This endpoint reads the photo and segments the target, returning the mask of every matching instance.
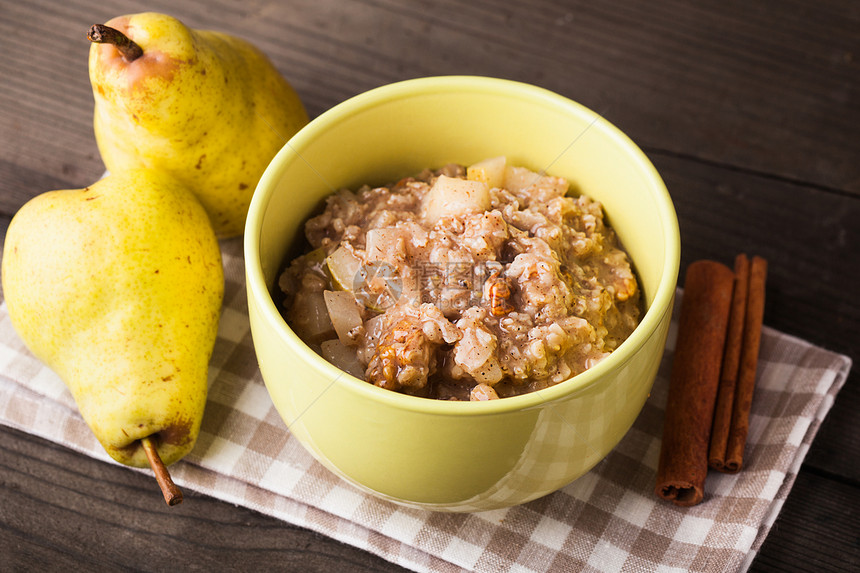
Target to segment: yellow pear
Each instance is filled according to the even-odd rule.
[[[190,29],[172,16],[149,12],[117,17],[90,29],[89,73],[95,100],[94,128],[99,151],[110,172],[143,166],[166,171],[187,185],[196,195],[208,213],[219,238],[241,234],[252,194],[268,163],[294,133],[309,121],[299,96],[262,52],[245,40],[221,32]]]
[[[108,176],[84,189],[50,191],[33,198],[18,211],[7,229],[2,264],[2,286],[12,324],[29,349],[65,381],[89,427],[112,458],[126,465],[142,467],[150,463],[144,447],[154,445],[163,464],[171,464],[192,450],[199,432],[207,394],[208,367],[217,332],[224,285],[220,248],[205,212],[191,192],[173,178],[151,170],[134,170]]]

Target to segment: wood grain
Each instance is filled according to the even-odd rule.
[[[104,571],[121,569],[223,571],[229,570],[262,571],[282,570],[372,572],[400,571],[404,570],[367,553],[354,550],[335,541],[260,514],[187,491],[184,504],[167,508],[151,476],[80,456],[56,444],[4,427],[0,427],[0,551],[4,557],[3,570],[73,570]]]
[[[751,570],[765,572],[802,571],[812,573],[827,571],[848,573],[860,570],[860,553],[858,549],[857,528],[857,499],[856,485],[838,480],[822,479],[823,475],[810,471],[803,471],[798,476],[791,494],[787,500],[778,519],[775,533],[768,536],[760,554]],[[782,529],[797,529],[805,531],[805,535],[794,537],[780,534]]]
[[[682,267],[702,257],[730,263],[737,252],[762,255],[770,261],[765,324],[860,360],[860,305],[855,294],[860,276],[860,74],[860,3],[848,0],[691,3],[680,0],[599,2],[550,0],[457,2],[453,0],[300,0],[194,1],[152,0],[146,8],[176,15],[194,27],[224,30],[255,42],[296,88],[313,117],[359,92],[393,81],[428,75],[476,73],[534,83],[584,103],[623,129],[644,149],[665,179],[676,205],[682,233]],[[325,537],[189,491],[183,505],[167,509],[150,477],[99,462],[26,434],[0,427],[0,552],[3,570],[109,570],[130,569],[361,571],[401,571],[399,567]],[[48,189],[81,187],[97,179],[104,171],[92,132],[92,98],[87,74],[88,26],[141,8],[132,0],[0,1],[0,232],[24,201]],[[860,568],[856,528],[860,489],[860,381],[854,371],[813,445],[784,508],[751,571],[846,571]]]

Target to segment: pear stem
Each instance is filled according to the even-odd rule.
[[[140,440],[156,478],[156,480],[162,491],[165,501],[169,506],[173,506],[182,502],[183,498],[182,492],[174,483],[165,465],[161,459],[150,435]]]
[[[87,36],[89,40],[95,43],[106,43],[114,45],[120,53],[125,61],[130,63],[143,55],[143,49],[137,44],[120,31],[102,24],[94,24],[89,30]]]

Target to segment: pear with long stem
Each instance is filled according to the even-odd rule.
[[[165,468],[190,453],[199,434],[207,396],[209,362],[215,343],[220,316],[224,282],[220,248],[205,211],[188,188],[164,173],[142,169],[112,174],[83,189],[51,191],[31,199],[14,216],[7,231],[2,262],[2,287],[11,322],[27,347],[66,383],[85,421],[108,454],[119,463],[137,467],[152,467],[168,505],[180,502],[183,497]]]

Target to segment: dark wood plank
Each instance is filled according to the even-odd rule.
[[[3,571],[58,570],[108,571],[121,569],[225,571],[235,570],[258,571],[294,570],[309,571],[387,572],[404,571],[401,567],[333,540],[264,515],[186,490],[183,504],[167,508],[151,476],[77,455],[62,447],[33,436],[0,426],[0,552]]]
[[[82,186],[95,180],[104,170],[94,140],[92,124],[92,98],[87,69],[88,42],[85,36],[89,10],[83,7],[80,2],[60,3],[38,0],[27,3],[4,3],[0,22],[0,78],[0,150],[0,213],[13,214],[26,199],[49,189]]]
[[[772,533],[764,542],[762,550],[751,568],[752,572],[782,572],[787,570],[812,573],[825,571],[846,573],[860,570],[860,543],[858,539],[858,509],[856,485],[829,479],[821,479],[820,475],[810,472],[802,472],[798,476],[791,494],[785,504]]]
[[[831,411],[819,430],[818,434],[805,459],[805,467],[814,469],[827,475],[838,476],[855,485],[857,506],[860,507],[860,476],[858,476],[858,458],[860,454],[860,432],[857,413],[860,409],[860,380],[855,361],[855,365],[843,389],[838,396]]]
[[[263,570],[352,571],[403,571],[399,567],[335,541],[242,508],[187,491],[185,504],[167,509],[150,477],[75,454],[60,446],[8,428],[0,427],[0,551],[11,570],[82,568],[93,571],[112,570],[129,565],[146,563],[148,569],[158,570],[170,567],[184,569],[231,570],[238,566]],[[778,521],[751,571],[785,571],[787,562],[798,566],[797,571],[850,571],[859,558],[855,527],[857,506],[849,501],[856,498],[856,486],[805,471],[800,475]]]
[[[583,3],[545,2],[402,2],[395,0],[364,0],[346,5],[336,12],[330,4],[307,0],[279,8],[272,6],[240,27],[254,33],[263,47],[280,54],[294,43],[312,48],[321,65],[308,78],[302,66],[282,68],[285,74],[329,107],[345,97],[385,82],[417,76],[459,73],[490,75],[535,83],[576,99],[602,113],[646,146],[853,192],[860,192],[860,170],[846,150],[860,151],[854,126],[860,123],[856,29],[860,19],[858,5],[839,1],[816,3],[814,12],[803,3],[766,3],[754,9],[738,1],[709,6],[676,0],[668,2]],[[304,20],[302,16],[316,12],[317,19]],[[282,41],[285,29],[291,42]]]
[[[723,3],[708,7],[675,0],[658,4],[632,1],[613,5],[540,2],[504,3],[404,2],[373,0],[344,4],[326,0],[304,0],[290,3],[258,2],[239,10],[230,2],[179,4],[163,0],[151,3],[151,8],[183,16],[191,25],[225,30],[254,40],[297,87],[313,116],[360,91],[388,82],[422,75],[468,73],[498,76],[536,83],[578,100],[606,115],[644,146],[852,193],[860,191],[860,165],[853,160],[860,149],[856,126],[860,124],[860,63],[856,60],[860,4],[836,0],[815,3],[814,11],[804,3],[763,3],[752,9],[745,3]],[[86,70],[87,43],[82,34],[91,23],[136,10],[135,3],[118,1],[93,7],[88,0],[61,3],[40,0],[9,5],[0,23],[2,96],[0,132],[16,134],[19,150],[13,160],[25,168],[38,169],[83,185],[99,175],[101,168],[92,136],[91,98]],[[28,16],[49,32],[34,42],[32,28],[22,25]],[[4,195],[3,213],[17,205]],[[16,62],[27,62],[27,69],[10,68]]]
[[[768,176],[754,175],[669,154],[651,152],[651,158],[666,183],[675,204],[680,223],[683,265],[702,258],[713,258],[729,264],[740,251],[763,256],[769,260],[765,322],[770,326],[854,357],[860,357],[856,343],[860,338],[860,303],[845,286],[860,283],[860,201],[847,199],[845,194],[789,182]]]

